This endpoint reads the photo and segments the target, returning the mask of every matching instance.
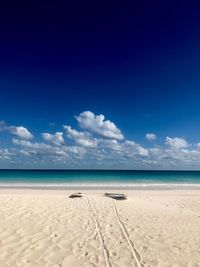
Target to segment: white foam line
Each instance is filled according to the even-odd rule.
[[[124,188],[159,188],[182,188],[180,187],[187,188],[187,187],[194,188],[200,188],[200,183],[149,183],[97,183],[99,182],[93,183],[27,183],[11,183],[13,182],[7,183],[1,183],[0,181],[0,188],[16,188],[23,187],[28,188],[26,187],[37,188],[42,188],[40,187],[49,188],[65,188],[63,187],[70,188],[78,187],[85,188],[83,187],[88,188],[88,187],[95,188],[97,187],[110,188],[114,187],[119,188],[117,187]]]

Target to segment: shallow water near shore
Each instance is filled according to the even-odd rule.
[[[59,189],[83,188],[87,189],[92,188],[107,188],[144,189],[174,189],[184,188],[195,189],[200,188],[200,171],[144,171],[122,170],[0,170],[0,188],[61,188]]]

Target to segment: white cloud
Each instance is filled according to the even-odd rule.
[[[200,142],[196,144],[196,148],[199,150],[200,150]]]
[[[149,154],[148,149],[143,148],[145,147],[139,146],[137,147],[138,153],[140,156],[146,156],[144,157],[149,156]]]
[[[7,125],[4,121],[0,121],[0,131],[6,131],[12,134],[13,135],[17,136],[19,138],[23,139],[28,140],[33,138],[33,136],[28,129],[22,126],[13,126]]]
[[[28,140],[33,138],[33,136],[25,127],[21,126],[10,126],[9,129],[10,133],[18,137],[19,138]]]
[[[138,144],[133,141],[125,140],[127,141],[120,142],[116,140],[103,140],[105,139],[101,140],[101,147],[104,149],[108,149],[112,150],[118,154],[121,153],[119,154],[123,157],[127,157],[127,156],[131,158],[131,157],[140,156],[145,157],[149,155],[148,149],[146,149],[139,144]]]
[[[96,115],[93,113],[89,111],[81,112],[79,116],[76,116],[76,118],[79,123],[80,127],[91,132],[99,135],[104,138],[120,140],[123,140],[124,138],[123,134],[121,133],[120,129],[118,129],[114,123],[109,120],[105,120],[105,119],[104,115],[100,114],[101,115]]]
[[[117,140],[107,139],[103,139],[105,140],[101,140],[101,146],[104,148],[106,148],[117,151],[121,151],[122,153],[123,149],[123,144],[118,142]]]
[[[44,140],[53,144],[59,146],[63,145],[64,143],[63,133],[61,132],[57,132],[54,134],[46,133],[42,133],[42,136]]]
[[[173,149],[180,149],[188,147],[188,145],[187,141],[183,138],[173,137],[175,138],[167,137],[166,136],[165,143]]]
[[[15,156],[15,154],[11,152],[7,149],[0,149],[0,159],[3,160],[10,160],[11,159],[14,154]]]
[[[157,136],[153,133],[147,133],[145,136],[147,140],[151,141],[156,140]]]
[[[12,140],[13,144],[23,147],[23,148],[28,150],[25,150],[35,154],[54,155],[59,155],[63,154],[67,155],[67,153],[72,153],[77,154],[81,153],[82,155],[84,151],[82,148],[75,146],[65,146],[63,145],[62,147],[56,146],[52,146],[51,144],[47,144],[43,143],[35,142],[34,143],[26,140],[21,140],[14,138]]]
[[[132,152],[134,154],[136,154],[140,156],[149,156],[149,154],[148,149],[146,149],[139,144],[138,144],[133,141],[126,140],[125,143],[125,148],[129,148],[129,153]]]
[[[34,143],[27,140],[21,140],[14,138],[12,140],[13,144],[22,146],[27,148],[39,150],[37,149],[48,149],[52,146],[42,143],[34,142]]]
[[[71,126],[63,125],[65,126],[63,126],[66,131],[68,137],[72,139],[78,144],[85,147],[92,148],[96,148],[98,145],[98,140],[94,138],[92,138],[89,134],[84,132],[80,132],[76,130],[71,128]]]

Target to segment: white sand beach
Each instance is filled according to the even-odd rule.
[[[40,190],[6,190],[0,189],[0,267],[7,267],[105,267],[129,267],[133,266],[140,267],[155,266],[164,267],[196,267],[200,266],[200,191],[191,190],[143,191],[120,191],[127,194],[128,200],[116,201],[103,196],[104,191],[82,191],[84,197],[76,199],[67,198],[72,191]]]

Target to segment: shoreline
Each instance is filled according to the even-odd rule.
[[[29,195],[27,194],[34,195],[43,195],[41,194],[47,195],[45,194],[54,195],[63,195],[67,196],[71,194],[79,191],[80,192],[86,197],[88,195],[97,195],[105,198],[104,193],[108,192],[115,193],[123,193],[127,195],[131,199],[135,196],[142,196],[148,194],[158,196],[162,195],[165,196],[167,195],[172,196],[177,196],[175,195],[182,196],[199,196],[200,198],[200,189],[158,189],[160,188],[152,189],[130,189],[118,188],[116,191],[116,188],[82,188],[75,188],[77,189],[71,188],[67,189],[47,188],[0,188],[0,195],[5,195],[9,194],[10,195],[19,195],[17,194],[24,195],[22,194]]]
[[[193,190],[200,190],[200,184],[198,183],[138,183],[117,183],[119,184],[113,183],[78,183],[80,184],[73,183],[75,184],[67,183],[56,183],[58,184],[50,183],[0,183],[0,190],[9,189],[15,189],[28,190],[26,189],[35,190],[134,190],[132,191],[139,190]]]

